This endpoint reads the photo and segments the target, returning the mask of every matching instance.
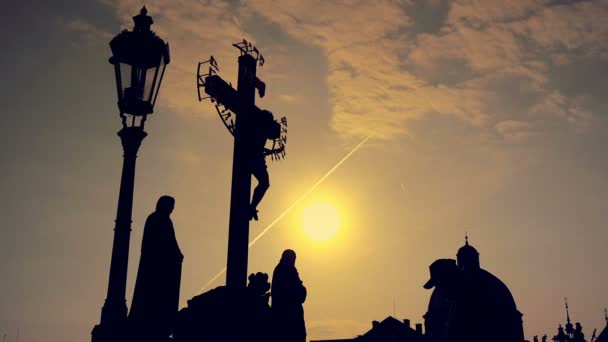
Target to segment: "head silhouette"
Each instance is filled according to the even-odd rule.
[[[296,252],[290,249],[286,249],[282,254],[282,256],[280,262],[282,264],[283,264],[291,266],[295,266],[296,256]]]
[[[458,267],[455,260],[451,259],[438,259],[429,266],[430,274],[431,275],[430,279],[424,286],[425,289],[430,289],[436,286],[440,286],[447,285],[455,278],[458,272]]]
[[[175,199],[173,197],[166,195],[160,197],[157,203],[156,208],[156,212],[157,212],[163,215],[168,216],[171,214],[174,208],[175,203]]]

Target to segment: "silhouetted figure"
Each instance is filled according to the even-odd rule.
[[[547,342],[547,338],[548,338],[546,334],[544,336],[543,334],[542,341],[543,342]]]
[[[539,342],[538,337],[539,336],[534,336],[533,338],[533,342]]]
[[[271,287],[269,280],[268,274],[260,272],[256,273],[252,273],[248,278],[249,282],[247,289],[251,297],[256,299],[261,306],[267,306],[269,302],[270,295],[269,291]]]
[[[457,293],[457,288],[456,283],[459,270],[455,260],[451,259],[438,259],[429,266],[431,277],[423,287],[429,289],[434,288],[433,292],[430,299],[427,313],[424,316],[426,334],[430,341],[446,341],[448,337],[448,329],[450,314],[453,310]]]
[[[258,212],[257,207],[268,189],[270,185],[269,180],[269,176],[265,159],[266,156],[280,153],[284,150],[284,146],[274,149],[267,149],[265,146],[267,140],[276,137],[280,134],[280,126],[275,122],[272,112],[263,109],[260,113],[261,118],[256,128],[261,134],[254,135],[251,139],[251,174],[257,179],[258,183],[254,190],[250,206],[250,219],[258,220]]]
[[[573,334],[573,342],[585,342],[584,334],[582,331],[582,327],[579,321],[575,325],[575,330]]]
[[[558,334],[553,337],[553,341],[556,342],[569,342],[570,337],[564,332],[564,328],[559,323],[558,330]]]
[[[248,304],[246,309],[249,314],[247,325],[249,326],[248,339],[252,341],[268,341],[270,337],[270,309],[269,302],[271,285],[269,281],[269,276],[265,273],[259,272],[257,273],[253,273],[248,277],[249,283],[247,289],[247,294]]]
[[[129,323],[137,340],[156,341],[163,341],[167,339],[171,332],[178,309],[181,275],[181,269],[183,257],[178,245],[170,215],[174,208],[175,200],[169,196],[162,196],[158,200],[155,212],[148,216],[145,224],[141,249],[141,256],[129,318]]]
[[[551,339],[555,342],[586,342],[581,324],[578,322],[573,325],[570,318],[569,309],[567,298],[565,298],[566,319],[566,323],[564,328],[560,323],[558,329],[558,333]]]
[[[268,189],[270,185],[269,180],[269,176],[265,159],[266,153],[265,144],[268,137],[264,134],[258,134],[253,136],[252,135],[250,149],[251,147],[250,160],[251,174],[257,179],[258,183],[253,192],[250,207],[250,219],[258,220],[258,212],[257,207]],[[271,113],[267,111],[261,111],[262,114]]]
[[[273,274],[271,294],[272,298],[272,304],[271,311],[273,319],[274,337],[276,342],[302,342],[306,341],[306,330],[303,309],[302,305],[306,298],[307,292],[295,266],[296,255],[293,250],[288,249],[283,252],[280,262],[276,267]]]

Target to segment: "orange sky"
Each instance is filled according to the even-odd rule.
[[[563,296],[569,296],[572,319],[582,322],[587,335],[603,325],[603,309],[607,304],[605,261],[607,257],[608,161],[602,148],[608,143],[605,94],[608,65],[608,5],[602,1],[533,0],[325,1],[198,1],[154,0],[145,2],[155,31],[170,44],[172,58],[138,158],[127,300],[131,297],[144,221],[160,195],[169,194],[177,198],[173,219],[184,260],[181,302],[185,303],[225,265],[232,152],[232,141],[209,102],[198,103],[195,85],[196,64],[213,54],[219,63],[221,77],[236,83],[237,51],[231,44],[244,38],[255,42],[267,61],[257,74],[267,85],[267,96],[257,104],[289,119],[287,160],[269,164],[271,187],[260,207],[261,219],[250,226],[254,237],[367,135],[371,139],[255,244],[250,253],[250,270],[271,273],[285,247],[298,252],[298,268],[309,293],[305,308],[309,339],[351,337],[369,330],[372,321],[394,314],[420,323],[431,293],[422,288],[433,259],[454,257],[467,232],[481,255],[481,265],[509,285],[524,319],[525,337],[554,333],[558,323],[564,321]],[[0,125],[4,227],[0,241],[0,328],[14,338],[18,328],[24,341],[86,340],[98,320],[106,289],[121,158],[114,81],[109,63],[109,40],[138,13],[142,2],[105,0],[82,2],[63,0],[54,5],[25,3],[3,13],[5,53],[0,59],[5,70],[1,98],[7,109]],[[301,231],[300,214],[308,204],[323,200],[335,204],[344,220],[336,240],[317,244]]]

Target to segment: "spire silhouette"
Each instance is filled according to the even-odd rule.
[[[569,314],[569,308],[568,304],[567,297],[564,298],[565,302],[565,306],[567,315],[567,323],[570,324],[571,322]]]
[[[565,305],[567,317],[567,322],[565,326],[565,328],[566,334],[567,334],[572,337],[575,331],[574,325],[571,322],[571,320],[569,314],[569,307],[567,299],[567,297],[564,298],[565,302]]]

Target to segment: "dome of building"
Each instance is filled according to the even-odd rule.
[[[490,308],[505,310],[516,310],[516,305],[513,297],[510,291],[502,281],[489,272],[483,269],[475,270],[463,270],[460,274],[460,293],[463,299],[471,300]]]
[[[468,236],[465,236],[465,245],[460,248],[457,253],[457,263],[460,269],[479,269],[480,267],[479,254],[477,250],[473,246],[469,245],[468,240]]]
[[[515,301],[510,291],[502,281],[489,272],[479,267],[479,254],[473,246],[469,245],[467,240],[464,246],[460,248],[457,255],[459,271],[455,274],[452,282],[447,286],[436,286],[430,300],[425,320],[427,331],[432,340],[443,341],[465,341],[472,342],[492,340],[498,342],[519,342],[524,341],[522,315],[517,309]],[[447,335],[447,339],[441,338]]]

